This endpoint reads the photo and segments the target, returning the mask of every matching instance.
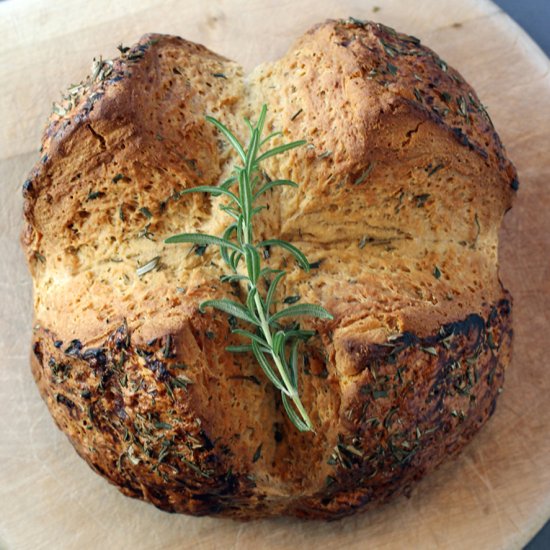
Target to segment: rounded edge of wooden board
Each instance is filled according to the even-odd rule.
[[[518,36],[523,48],[528,51],[527,55],[534,65],[550,68],[550,62],[546,56],[521,27],[506,15],[506,17],[492,22],[496,28],[501,27],[505,33],[507,31]],[[530,517],[530,521],[522,523],[522,527],[527,529],[510,537],[509,541],[512,548],[519,548],[529,540],[540,528],[550,513],[550,500],[546,500],[545,506],[537,509],[538,514]],[[488,0],[478,0],[479,4],[495,5]],[[498,13],[506,14],[502,10]],[[0,540],[0,548],[2,542]]]
[[[501,8],[491,0],[477,0],[478,3],[483,3],[488,6],[492,5],[498,8],[504,17],[501,20],[504,33],[507,28],[516,33],[518,43],[520,40],[527,51],[527,56],[534,64],[545,68],[544,73],[545,75],[550,73],[550,59],[533,39],[505,10]],[[542,528],[550,518],[550,495],[547,496],[546,507],[539,507],[537,513],[530,516],[531,521],[524,523],[526,529],[517,535],[516,541],[512,540],[512,544],[517,543],[510,548],[519,549],[523,548]],[[496,26],[498,22],[492,22]]]

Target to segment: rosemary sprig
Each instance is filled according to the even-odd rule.
[[[299,344],[309,339],[316,332],[301,329],[297,325],[286,327],[279,322],[286,317],[309,316],[325,319],[333,319],[332,315],[321,306],[313,304],[296,304],[276,312],[272,312],[278,284],[285,275],[285,271],[262,267],[262,256],[259,249],[279,246],[292,255],[303,270],[309,271],[310,265],[304,254],[291,243],[278,239],[271,239],[258,242],[254,239],[254,219],[264,207],[255,205],[257,199],[270,190],[278,186],[298,187],[296,183],[289,180],[271,180],[258,168],[262,161],[305,144],[303,140],[288,143],[263,151],[264,146],[280,132],[273,133],[262,139],[267,110],[267,106],[263,105],[256,125],[245,119],[251,134],[246,149],[225,125],[215,118],[206,117],[225,137],[236,151],[241,165],[235,166],[233,175],[219,186],[200,186],[182,191],[181,195],[195,192],[208,193],[214,196],[226,195],[230,200],[229,205],[221,205],[220,209],[236,220],[228,226],[221,237],[203,234],[179,234],[166,239],[165,243],[188,243],[219,246],[222,258],[231,270],[230,274],[222,276],[224,281],[241,281],[246,283],[248,294],[245,304],[226,299],[210,300],[201,303],[199,308],[202,312],[207,307],[213,307],[252,325],[250,331],[235,327],[231,331],[247,339],[249,343],[225,348],[233,352],[252,352],[267,377],[281,393],[283,405],[289,418],[300,431],[314,431],[313,425],[300,399],[298,386]],[[265,280],[267,290],[263,296],[259,284],[261,279]],[[247,268],[239,273],[238,268],[242,260]]]

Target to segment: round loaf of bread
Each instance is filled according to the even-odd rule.
[[[308,31],[281,60],[259,66],[246,78],[240,66],[200,46],[173,36],[147,35],[113,61],[96,61],[89,79],[70,90],[54,111],[43,140],[42,157],[24,185],[25,226],[22,238],[34,283],[33,373],[55,421],[89,465],[125,493],[171,512],[220,515],[244,519],[279,515],[338,519],[410,490],[412,483],[461,450],[493,413],[511,350],[511,300],[498,279],[497,250],[499,226],[517,188],[518,181],[484,106],[462,76],[417,39],[376,23],[328,21]],[[267,177],[293,179],[299,188],[275,188],[266,195],[254,230],[259,238],[284,238],[304,251],[313,269],[305,274],[284,251],[265,250],[267,265],[288,271],[276,300],[321,304],[335,316],[331,321],[306,320],[301,326],[317,331],[304,348],[298,387],[316,432],[301,433],[287,420],[278,393],[251,355],[228,353],[226,345],[242,343],[230,330],[238,321],[212,309],[201,315],[197,306],[207,298],[243,299],[247,289],[219,279],[227,271],[215,248],[164,244],[165,238],[184,231],[220,235],[230,219],[217,208],[223,199],[201,194],[180,195],[181,190],[225,180],[236,160],[231,149],[205,115],[214,115],[244,140],[247,130],[243,117],[256,118],[263,103],[268,105],[267,127],[282,141],[305,139],[309,144],[263,163]]]

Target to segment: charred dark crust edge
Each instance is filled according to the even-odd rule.
[[[338,519],[388,500],[392,495],[410,491],[411,484],[439,465],[447,456],[457,454],[494,412],[509,356],[512,333],[510,299],[504,299],[491,308],[486,320],[474,313],[463,320],[444,325],[437,333],[424,338],[408,332],[386,343],[364,346],[350,341],[349,352],[358,365],[357,390],[342,415],[337,446],[329,459],[334,469],[323,490],[312,496],[293,497],[272,507],[268,495],[260,494],[245,464],[241,472],[227,467],[231,449],[199,426],[190,405],[192,387],[184,382],[173,382],[178,372],[175,337],[170,334],[140,346],[132,344],[130,331],[124,322],[98,347],[85,349],[79,341],[61,342],[45,329],[37,329],[33,346],[33,371],[42,395],[58,425],[66,433],[76,450],[95,470],[129,496],[145,500],[166,511],[198,515],[215,514],[243,519],[285,514],[310,519]],[[160,414],[140,416],[137,401],[131,413],[124,404],[121,390],[129,384],[145,384],[138,390],[156,397]],[[97,430],[103,447],[94,450],[90,435]],[[413,385],[420,358],[424,360],[419,385]]]
[[[349,342],[349,349],[357,364],[359,389],[343,414],[343,429],[331,458],[335,472],[327,478],[325,492],[305,501],[294,511],[300,517],[337,519],[386,501],[395,494],[410,493],[412,483],[434,469],[449,456],[456,456],[492,415],[504,381],[504,372],[510,358],[512,335],[511,301],[509,297],[490,308],[487,319],[473,313],[463,320],[444,325],[436,334],[421,338],[412,333],[405,333],[390,342],[362,347],[358,342]]]
[[[245,498],[250,497],[254,482],[248,477],[235,475],[226,466],[229,447],[213,441],[193,411],[192,381],[185,375],[186,365],[178,361],[176,336],[170,334],[139,344],[132,342],[131,332],[125,321],[97,347],[85,347],[78,338],[64,343],[46,329],[36,329],[33,347],[33,372],[41,393],[60,429],[65,432],[78,453],[97,472],[119,488],[125,495],[148,501],[168,512],[185,512],[197,515],[215,514],[232,505],[236,497]],[[154,412],[140,413],[140,393],[147,398],[148,409],[157,404]],[[178,495],[176,503],[170,491]]]

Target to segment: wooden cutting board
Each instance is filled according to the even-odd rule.
[[[0,2],[0,61],[1,73],[0,121],[0,548],[18,549],[55,548],[317,548],[521,548],[550,516],[550,154],[550,63],[528,36],[491,2],[483,0],[362,0],[286,0],[254,1],[249,0],[112,2],[104,0]],[[418,485],[410,499],[401,498],[375,512],[328,524],[283,519],[244,524],[231,521],[170,515],[123,496],[88,468],[54,425],[31,379],[28,358],[31,323],[31,285],[18,243],[21,214],[21,184],[38,155],[40,135],[53,100],[59,99],[61,90],[84,76],[94,55],[115,56],[117,43],[131,44],[147,31],[179,34],[238,61],[249,69],[262,60],[277,58],[309,26],[328,17],[349,17],[378,20],[419,37],[464,74],[480,93],[520,173],[521,187],[514,207],[505,220],[501,242],[502,280],[515,296],[515,355],[495,416],[458,460],[449,463]]]

